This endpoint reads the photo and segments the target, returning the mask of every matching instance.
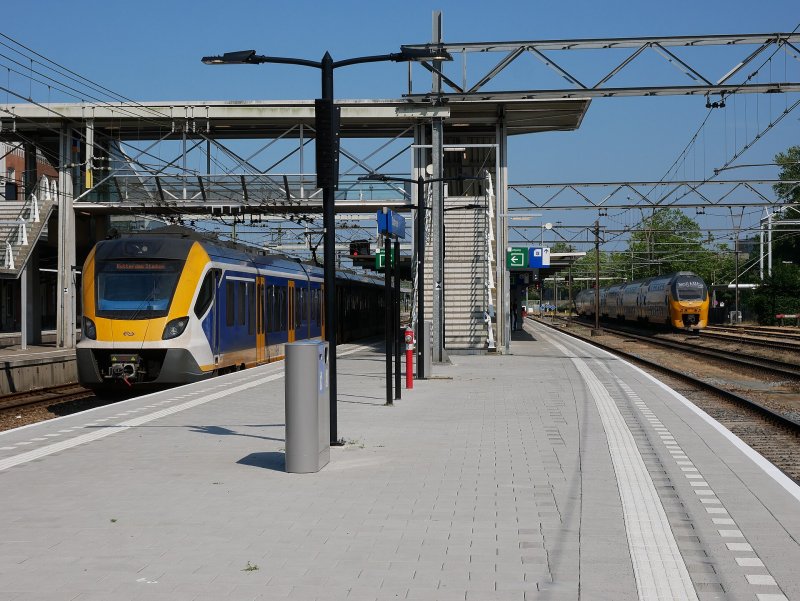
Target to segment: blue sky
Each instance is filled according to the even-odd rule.
[[[244,1],[239,0],[178,2],[143,0],[135,3],[77,0],[71,2],[34,0],[4,5],[3,33],[120,94],[136,100],[311,99],[319,94],[319,76],[315,70],[272,65],[212,68],[199,63],[203,55],[253,48],[261,53],[317,59],[328,49],[335,59],[396,51],[401,44],[430,41],[432,10],[443,10],[446,42],[752,33],[791,31],[800,23],[800,5],[797,0],[704,2],[678,0],[671,2],[574,1],[566,3],[509,1],[496,3],[465,1],[425,2],[412,0],[401,3],[376,2]],[[511,140],[510,177],[511,183],[661,179],[707,114],[703,98],[595,99],[579,131],[528,136]],[[723,149],[736,134],[741,139],[754,135],[756,126],[744,124],[743,109],[755,115],[755,98],[742,101],[738,114],[714,115],[687,164],[688,176],[700,177],[726,160]],[[336,75],[337,98],[398,98],[404,91],[406,66],[382,64],[346,68]],[[791,144],[800,143],[799,108],[739,159],[744,163],[764,163]],[[614,56],[597,54],[566,59],[575,72],[604,74],[595,64],[614,61]],[[596,215],[572,213],[552,217],[564,222],[587,223]],[[533,60],[519,65],[546,78],[553,76]],[[707,62],[710,76],[721,77],[713,52]],[[776,175],[775,169],[747,172],[754,176]],[[722,64],[729,66],[738,54],[728,54]],[[662,68],[645,62],[640,69]],[[757,110],[765,111],[764,99]]]

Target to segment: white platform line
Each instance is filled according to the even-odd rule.
[[[249,378],[247,382],[232,388],[226,382],[210,388],[222,388],[226,390],[197,398],[178,405],[123,422],[117,426],[109,426],[93,432],[0,460],[0,471],[83,444],[94,441],[145,423],[242,391],[267,382],[282,378],[285,374],[281,372],[257,379]],[[346,349],[337,353],[337,358],[373,348],[366,345],[346,345]],[[99,419],[82,427],[96,426],[100,423],[143,410],[138,408],[118,414],[111,418]],[[15,450],[17,446],[33,444],[32,440],[16,443],[12,446],[4,447],[0,450]],[[156,392],[136,398],[128,399],[122,403],[130,403],[160,394]],[[163,400],[148,406],[169,404],[173,400]],[[275,362],[261,367],[283,366],[282,362]],[[77,426],[69,429],[58,430],[62,433],[70,432],[81,427]],[[33,427],[41,424],[32,424],[24,427]],[[93,412],[103,408],[99,407],[89,411]],[[8,430],[3,433],[9,433],[15,430]],[[42,437],[34,440],[47,440]],[[64,419],[69,416],[55,419]]]
[[[607,365],[600,364],[600,368],[613,377],[625,394],[648,420],[663,442],[678,465],[692,464],[691,462],[678,460],[679,458],[688,459],[682,451],[678,452],[674,451],[676,443],[669,431],[632,388],[609,369]],[[721,504],[705,480],[699,482],[690,480],[690,486],[695,487],[708,487],[708,489],[695,490],[696,495],[709,495],[699,500],[703,503]],[[744,575],[750,585],[758,585],[777,586],[777,583],[771,575]],[[757,557],[734,557],[739,567],[764,567],[763,562]],[[724,539],[737,538],[744,538],[743,532],[732,527],[731,529],[718,529],[719,536]],[[727,543],[727,547],[730,551],[754,553],[752,546],[747,543]],[[698,472],[694,474],[685,473],[686,479],[697,478],[703,478],[698,469],[693,467],[681,467],[684,472]],[[730,518],[712,518],[714,525],[736,526],[735,521]],[[787,598],[781,595],[757,595],[758,601],[776,601]],[[705,507],[708,514],[728,514],[727,510],[722,507]],[[680,396],[670,388],[657,380],[660,384],[675,395]],[[641,370],[638,370],[650,378],[655,379]],[[688,402],[685,398],[680,397],[684,402]],[[620,359],[624,363],[633,366]]]
[[[207,395],[185,403],[125,421],[118,425],[102,427],[96,431],[42,447],[35,450],[9,457],[0,461],[0,471],[84,444],[101,439],[126,430],[209,402],[283,377],[284,373],[278,373],[218,392]]]
[[[657,492],[630,430],[609,392],[583,360],[576,357],[569,357],[581,376],[598,409],[606,435],[620,495],[626,531],[639,599],[643,601],[669,598],[673,600],[698,600],[697,595]],[[550,343],[569,356],[570,351],[548,336]]]

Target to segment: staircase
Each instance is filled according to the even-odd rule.
[[[445,327],[444,346],[449,353],[462,354],[482,353],[494,346],[493,326],[491,318],[494,312],[493,256],[487,243],[490,237],[490,213],[493,209],[494,198],[489,184],[488,202],[490,207],[487,211],[487,196],[471,197],[446,197],[444,204],[445,249],[444,258],[444,279]],[[426,235],[425,275],[426,279],[426,320],[432,319],[433,295],[433,261],[430,231]]]
[[[28,199],[21,201],[0,199],[0,278],[18,278],[24,268],[31,253],[37,242],[46,230],[46,224],[56,204],[57,195],[54,182],[43,176]]]

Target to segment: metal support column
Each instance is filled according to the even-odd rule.
[[[433,333],[433,361],[440,363],[445,360],[444,343],[444,212],[443,173],[443,126],[442,119],[434,119],[432,125],[432,158],[433,172],[432,179],[440,181],[431,182],[432,190],[432,250],[433,284],[432,311]]]
[[[58,265],[57,288],[57,346],[61,348],[74,348],[76,341],[75,332],[76,328],[74,268],[76,257],[73,199],[74,195],[72,170],[70,166],[72,162],[72,130],[64,124],[61,129],[60,138],[58,204]]]
[[[599,231],[599,220],[596,220],[594,226],[595,248],[595,280],[594,303],[594,308],[595,326],[592,332],[593,335],[597,335],[600,333],[599,322],[599,317],[600,305],[599,301],[600,295],[600,261],[599,248],[600,244]]]
[[[497,326],[498,338],[497,349],[505,353],[509,353],[511,336],[510,325],[510,274],[506,267],[505,259],[508,236],[508,193],[508,169],[507,130],[504,118],[499,116],[495,134],[498,151],[497,164],[496,208],[496,246],[495,251],[496,271],[496,288]]]
[[[759,233],[759,277],[760,281],[764,281],[764,222],[765,218],[761,218],[760,222]]]
[[[417,185],[412,187],[412,200],[416,205],[414,231],[415,243],[416,281],[417,291],[416,310],[417,314],[416,331],[416,375],[418,379],[426,379],[429,375],[425,369],[425,355],[428,351],[421,342],[423,338],[423,325],[426,319],[425,312],[426,303],[425,298],[426,287],[424,266],[425,262],[426,226],[427,212],[425,206],[425,183],[424,176],[426,165],[425,150],[419,146],[423,145],[425,140],[425,128],[421,125],[417,125],[414,132],[416,148],[413,155],[412,178],[416,180]]]
[[[85,173],[85,190],[89,190],[93,187],[94,153],[94,119],[89,119],[86,121],[85,136],[86,140],[85,145],[86,160]]]
[[[768,241],[767,262],[767,275],[771,277],[772,273],[773,257],[772,252],[773,230],[773,217],[774,213],[768,208],[768,230],[767,237]],[[738,275],[738,268],[737,273]],[[738,236],[737,239],[738,242]],[[737,249],[738,252],[738,246]],[[738,306],[737,309],[738,312]]]
[[[39,276],[38,253],[35,240],[30,240],[31,248],[24,269],[19,277],[21,306],[20,315],[21,347],[24,351],[29,344],[41,344],[42,339],[41,324],[41,304],[39,300]],[[38,171],[37,166],[37,150],[33,143],[27,142],[24,146],[24,171],[23,176],[24,198],[29,201],[35,193],[40,202],[44,195],[36,191]]]
[[[443,118],[433,118],[431,126],[432,179],[439,180],[432,184],[432,207],[433,255],[432,259],[433,275],[432,321],[433,333],[433,361],[441,363],[445,360],[444,341],[444,220],[443,144]],[[433,11],[432,44],[442,43],[442,11]],[[432,92],[439,95],[442,91],[441,77],[434,71],[432,82]],[[434,68],[441,69],[441,61],[434,61]]]

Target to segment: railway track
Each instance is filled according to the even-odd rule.
[[[645,336],[641,334],[641,330],[613,324],[603,323],[603,332],[610,332],[655,344],[680,346],[702,355],[709,357],[737,363],[746,368],[751,369],[756,366],[772,371],[781,376],[793,378],[800,377],[800,361],[788,362],[761,356],[749,356],[743,357],[741,347],[733,351],[721,349],[705,348],[699,343],[672,340],[664,340],[653,335]],[[707,328],[703,330],[695,331],[692,335],[710,341],[722,343],[735,343],[793,353],[800,353],[800,340],[796,343],[777,340],[767,340],[727,333],[724,328],[719,330]],[[580,318],[573,318],[571,322],[587,327],[593,327],[590,323]],[[565,321],[564,317],[556,316],[558,320]]]
[[[626,351],[610,344],[605,344],[597,337],[583,336],[574,331],[567,330],[541,320],[533,319],[538,323],[580,339],[598,347],[629,359],[662,373],[723,398],[754,414],[789,431],[796,436],[800,434],[800,407],[791,412],[767,402],[759,401],[724,387],[717,383],[689,374],[683,366],[678,370],[665,364],[663,360],[655,360],[638,353]],[[706,351],[696,345],[676,343],[633,334],[629,332],[604,327],[605,332],[614,333],[626,338],[634,338],[643,343],[694,354],[732,363],[740,370],[745,366],[769,372],[780,377],[800,378],[800,370],[796,366],[777,361],[766,360],[761,358],[752,358],[740,359],[729,354],[715,351]]]
[[[93,392],[77,384],[68,384],[57,386],[0,396],[0,411],[10,411],[40,405],[50,405],[56,403],[65,403],[90,398],[94,396]]]
[[[734,326],[712,325],[707,327],[704,331],[716,333],[725,333],[746,334],[800,341],[800,328],[796,327],[792,328],[786,327],[762,326]]]
[[[796,362],[788,362],[770,358],[752,356],[748,355],[743,357],[741,351],[728,351],[706,348],[701,345],[690,342],[664,339],[641,335],[624,328],[612,327],[603,327],[604,331],[616,334],[645,343],[691,353],[705,357],[733,364],[744,369],[756,369],[769,372],[779,377],[800,379],[800,369]]]
[[[724,342],[737,342],[760,347],[786,351],[800,352],[800,334],[792,332],[763,331],[754,327],[742,331],[736,327],[726,327],[712,326],[700,331],[700,336],[712,340],[718,340]]]

